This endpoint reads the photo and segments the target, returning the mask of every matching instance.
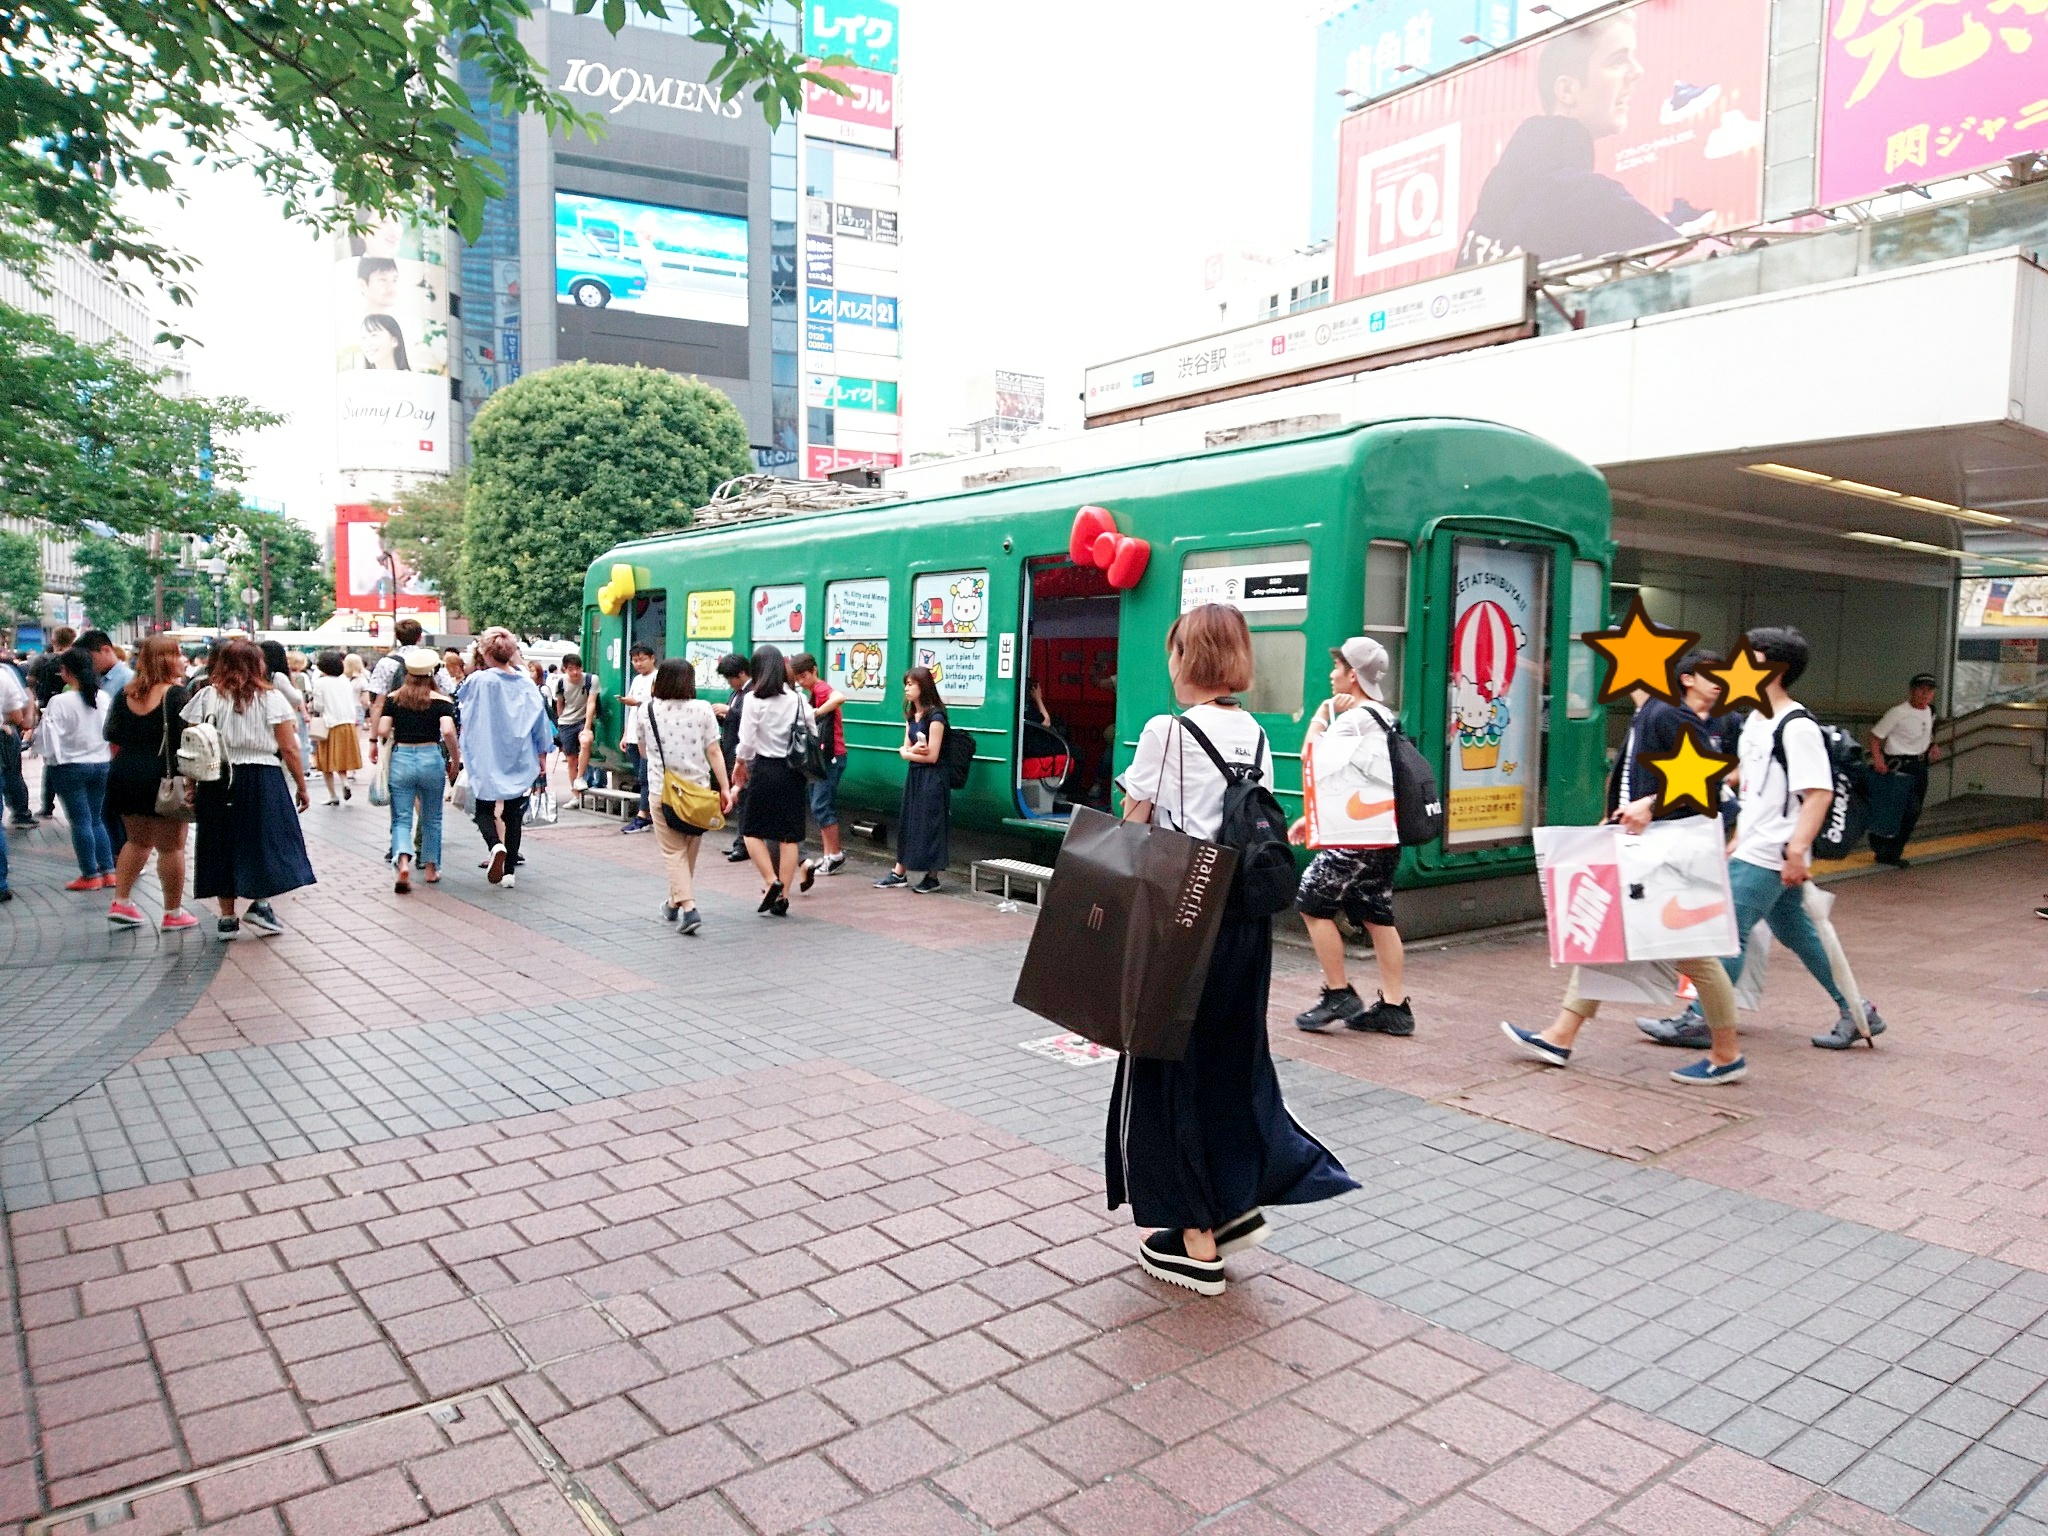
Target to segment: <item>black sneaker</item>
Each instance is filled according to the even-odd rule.
[[[683,936],[694,936],[702,925],[702,917],[696,908],[684,909],[681,915],[680,932]]]
[[[1887,1026],[1883,1018],[1867,1000],[1864,1005],[1865,1017],[1865,1029],[1859,1031],[1850,1015],[1844,1011],[1828,1033],[1811,1037],[1811,1044],[1817,1048],[1832,1050],[1844,1050],[1865,1039],[1874,1047],[1875,1037],[1883,1033]]]
[[[1711,1039],[1703,1014],[1689,1009],[1671,1017],[1658,1019],[1638,1017],[1636,1021],[1639,1029],[1657,1044],[1691,1050],[1710,1049]]]
[[[838,854],[826,856],[818,867],[818,873],[828,877],[838,875],[846,863],[846,856],[843,852]]]
[[[1365,1017],[1367,1010],[1353,986],[1347,985],[1340,989],[1324,988],[1319,1003],[1296,1017],[1295,1022],[1298,1029],[1310,1032],[1322,1032],[1338,1022],[1356,1028],[1355,1021]]]
[[[242,925],[240,918],[225,917],[216,919],[216,931],[218,939],[223,942],[233,941],[241,937]]]
[[[1373,1006],[1359,1017],[1347,1020],[1346,1027],[1354,1031],[1383,1033],[1398,1037],[1413,1036],[1415,1025],[1409,1000],[1405,999],[1399,1003],[1389,1003],[1381,993]]]
[[[1535,1032],[1523,1030],[1507,1021],[1501,1021],[1500,1026],[1501,1031],[1528,1056],[1546,1066],[1562,1068],[1568,1065],[1571,1054],[1570,1049],[1553,1045]]]
[[[1256,1207],[1217,1228],[1214,1233],[1219,1258],[1262,1245],[1271,1237],[1271,1229],[1260,1209]]]
[[[661,909],[664,920],[671,923],[676,922],[681,909],[675,905],[664,902]]]
[[[872,883],[876,888],[889,889],[904,887],[909,883],[904,875],[891,871]]]
[[[24,819],[18,818],[10,821],[9,826],[14,830],[33,830],[41,824],[34,816]]]
[[[936,873],[928,873],[924,879],[911,887],[912,892],[916,894],[931,894],[941,892],[942,886]]]
[[[2034,915],[2038,918],[2048,920],[2048,906],[2034,908]]]
[[[268,901],[256,901],[244,913],[242,920],[252,929],[263,936],[274,936],[284,933],[284,926],[277,917]]]
[[[750,857],[747,851],[742,846],[735,846],[729,850],[725,856],[726,861],[734,863],[746,862]]]
[[[1179,1230],[1162,1230],[1149,1234],[1141,1244],[1139,1257],[1142,1269],[1160,1280],[1189,1289],[1200,1295],[1214,1297],[1224,1293],[1226,1284],[1222,1259],[1204,1261],[1191,1258],[1186,1254],[1183,1233]]]

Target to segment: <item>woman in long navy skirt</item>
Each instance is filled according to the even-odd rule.
[[[1211,1297],[1225,1291],[1224,1257],[1264,1242],[1270,1233],[1261,1207],[1321,1201],[1359,1187],[1337,1160],[1288,1115],[1270,1054],[1266,1025],[1272,944],[1270,919],[1224,916],[1185,1056],[1180,1062],[1120,1057],[1106,1130],[1106,1179],[1111,1210],[1128,1202],[1139,1225],[1157,1228],[1140,1244],[1140,1265],[1158,1278]],[[1142,732],[1133,763],[1119,781],[1126,798],[1125,819],[1171,827],[1201,839],[1217,836],[1223,813],[1226,779],[1182,722],[1193,723],[1230,767],[1250,769],[1261,760],[1264,733],[1233,695],[1250,687],[1253,675],[1249,630],[1237,609],[1210,603],[1183,615],[1167,636],[1168,666],[1184,716],[1156,716]]]
[[[263,651],[247,640],[230,640],[216,651],[204,686],[181,713],[188,724],[210,723],[222,736],[227,758],[220,778],[195,786],[196,840],[194,896],[218,902],[217,936],[224,942],[242,937],[245,931],[268,937],[284,931],[270,898],[315,883],[298,818],[310,803],[293,708],[271,683]],[[238,917],[237,899],[250,902]]]

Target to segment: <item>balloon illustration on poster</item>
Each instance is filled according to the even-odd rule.
[[[1508,700],[1518,661],[1518,638],[1515,625],[1500,605],[1490,600],[1473,603],[1458,620],[1454,632],[1453,700],[1462,768],[1480,771],[1498,766],[1501,740],[1513,720]]]

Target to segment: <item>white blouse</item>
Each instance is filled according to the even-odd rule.
[[[636,712],[637,743],[653,775],[671,769],[693,783],[708,788],[714,783],[706,751],[719,742],[719,723],[710,703],[700,699],[682,700],[651,699]]]
[[[65,688],[45,709],[35,738],[37,748],[47,764],[104,763],[112,759],[104,734],[111,695],[110,690],[99,689],[94,706],[87,706],[77,689]]]
[[[784,692],[773,697],[749,696],[746,701],[735,751],[741,761],[751,761],[758,757],[781,758],[787,756],[795,722],[800,713],[816,729],[815,715],[811,705],[793,686],[785,685]]]
[[[1205,839],[1214,838],[1221,826],[1226,784],[1209,756],[1174,715],[1160,715],[1149,721],[1142,731],[1133,761],[1118,781],[1127,797],[1152,802],[1154,823]],[[1186,711],[1186,718],[1197,725],[1227,764],[1249,766],[1259,759],[1265,733],[1244,709],[1200,704]],[[1267,785],[1271,784],[1273,771],[1270,747],[1262,755]]]
[[[181,717],[188,723],[209,722],[221,731],[230,764],[241,765],[265,764],[282,765],[274,727],[294,721],[294,709],[280,691],[273,687],[260,690],[245,709],[236,709],[226,696],[207,686],[186,705]]]

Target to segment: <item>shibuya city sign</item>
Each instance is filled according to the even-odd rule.
[[[560,89],[592,100],[610,100],[612,116],[635,103],[737,119],[741,114],[740,100],[722,101],[716,88],[707,83],[662,76],[630,66],[611,66],[601,62],[573,58],[567,61]]]

